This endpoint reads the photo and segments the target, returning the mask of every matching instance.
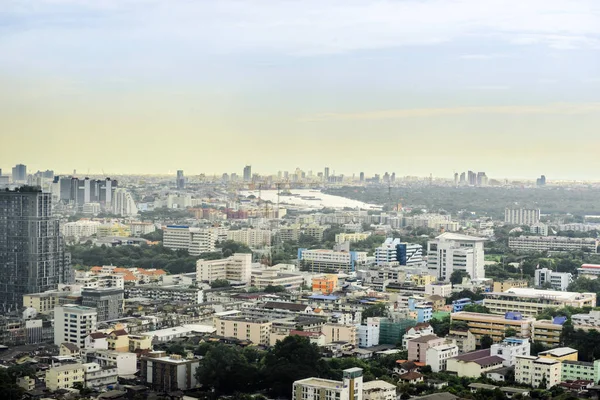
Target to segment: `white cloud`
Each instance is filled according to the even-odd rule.
[[[598,47],[600,36],[600,14],[596,0],[410,0],[396,1],[366,0],[305,0],[299,1],[257,0],[185,1],[159,0],[148,1],[132,0],[39,0],[19,1],[13,0],[3,7],[5,19],[17,18],[17,24],[8,29],[8,38],[0,41],[0,49],[9,41],[23,35],[38,35],[40,31],[48,33],[46,37],[69,42],[106,39],[125,42],[154,41],[158,47],[165,43],[193,46],[199,51],[225,52],[262,51],[301,55],[327,54],[359,50],[435,44],[465,38],[490,37],[513,44],[536,44],[562,49]],[[483,55],[466,55],[465,59],[490,59]],[[82,15],[95,19],[92,25]],[[489,54],[493,59],[499,55]]]

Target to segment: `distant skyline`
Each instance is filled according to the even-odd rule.
[[[25,163],[30,171],[49,168],[61,173],[76,169],[84,174],[163,174],[181,169],[188,175],[241,172],[248,163],[256,173],[271,174],[298,167],[320,173],[325,166],[344,174],[396,172],[397,176],[432,176],[451,179],[455,171],[485,171],[491,179],[534,179],[543,173],[551,180],[600,180],[600,18],[600,3],[596,0],[395,0],[334,0],[328,1],[228,0],[200,2],[156,0],[141,2],[134,0],[6,0],[0,12],[0,165],[6,175],[15,164]]]

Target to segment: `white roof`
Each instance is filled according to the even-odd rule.
[[[185,325],[169,328],[141,333],[140,335],[155,336],[161,337],[165,336],[176,335],[184,335],[190,333],[196,332],[201,333],[213,333],[217,330],[211,326],[207,325],[200,325],[197,324],[193,325]]]
[[[374,381],[364,382],[363,385],[363,390],[370,390],[377,389],[384,390],[395,389],[395,385],[394,385],[382,380],[372,380]]]
[[[482,242],[487,240],[486,238],[470,236],[466,235],[448,232],[446,232],[436,237],[436,239],[450,240],[465,241]]]
[[[565,301],[574,300],[578,298],[588,297],[595,294],[591,293],[586,293],[570,292],[550,290],[545,290],[530,288],[510,288],[503,293],[511,294],[511,293],[519,296],[555,298],[555,299]]]

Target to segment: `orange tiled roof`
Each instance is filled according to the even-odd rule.
[[[91,268],[92,273],[93,272],[98,271],[98,272],[102,270],[102,267],[98,266],[95,266]]]

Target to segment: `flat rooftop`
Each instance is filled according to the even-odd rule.
[[[310,378],[304,379],[296,382],[304,386],[310,386],[323,387],[333,389],[343,389],[343,382],[319,378],[310,377]]]

